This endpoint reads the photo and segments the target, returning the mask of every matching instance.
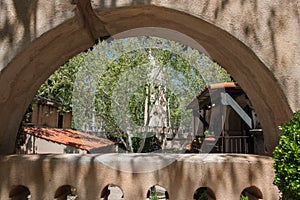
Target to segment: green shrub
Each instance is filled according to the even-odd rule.
[[[274,165],[275,171],[275,178],[274,182],[282,193],[282,200],[291,200],[300,199],[300,138],[300,110],[293,115],[291,120],[282,126],[281,125],[282,134],[280,138],[279,145],[275,149],[273,158],[275,161]]]
[[[240,200],[248,200],[249,199],[248,196],[241,195],[240,198]]]
[[[157,192],[155,187],[154,186],[150,196],[150,200],[159,200]]]

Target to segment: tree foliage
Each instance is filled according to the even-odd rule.
[[[275,149],[273,157],[275,161],[274,165],[275,171],[275,180],[274,182],[278,187],[282,193],[282,200],[289,200],[300,199],[300,111],[297,111],[293,116],[291,120],[282,126],[281,125],[282,134],[280,138],[279,145]]]
[[[168,126],[177,127],[181,124],[191,122],[184,122],[183,112],[185,104],[208,84],[218,82],[231,81],[230,76],[224,69],[204,55],[195,50],[175,42],[163,40],[156,38],[149,40],[142,38],[137,39],[131,39],[117,40],[110,43],[105,41],[97,45],[91,50],[81,54],[71,59],[53,74],[49,78],[41,87],[35,97],[39,99],[43,98],[51,100],[58,103],[61,112],[68,112],[70,111],[80,113],[80,117],[73,119],[75,129],[87,130],[92,126],[95,131],[99,130],[104,131],[107,137],[118,142],[122,142],[127,150],[132,151],[136,151],[141,143],[138,135],[132,137],[123,129],[128,126],[127,119],[137,127],[145,125],[145,105],[147,101],[151,107],[153,102],[145,100],[149,97],[147,90],[156,91],[156,84],[147,84],[151,82],[148,75],[153,68],[149,59],[149,51],[153,56],[155,65],[164,67],[169,78],[173,80],[173,87],[179,87],[182,93],[177,93],[173,90],[168,88],[166,92],[168,107]],[[135,45],[136,42],[143,43],[154,43],[147,47],[141,48]],[[156,44],[159,44],[165,48],[154,48]],[[156,141],[151,135],[149,141],[151,142]],[[123,53],[123,49],[128,50]]]
[[[61,112],[70,112],[71,110],[72,97],[73,85],[79,68],[84,61],[86,57],[86,53],[81,53],[71,59],[63,65],[48,78],[45,83],[41,85],[35,97],[36,100],[46,99],[51,101],[56,104]]]

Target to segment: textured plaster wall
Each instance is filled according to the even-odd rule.
[[[217,200],[238,200],[241,193],[246,187],[255,186],[262,193],[263,199],[270,200],[279,200],[278,189],[272,184],[274,175],[272,166],[273,160],[268,157],[244,155],[209,155],[209,157],[201,158],[201,155],[184,155],[178,158],[170,165],[164,168],[147,173],[129,173],[115,170],[101,163],[101,159],[103,155],[92,155],[60,155],[8,156],[0,157],[1,170],[0,171],[1,183],[0,199],[6,200],[11,189],[16,185],[24,185],[31,191],[31,200],[52,200],[57,189],[61,186],[66,185],[70,185],[77,188],[78,199],[99,199],[101,192],[106,185],[111,184],[119,186],[123,191],[125,199],[146,199],[147,192],[150,187],[157,184],[163,187],[168,191],[170,199],[177,200],[191,200],[195,191],[201,187],[209,187],[214,193]],[[139,166],[139,162],[144,162],[143,155],[133,154],[124,154],[124,158],[112,153],[109,157],[113,160],[118,160],[120,165],[129,165],[134,170],[135,166]],[[148,155],[146,160],[150,163],[160,163],[161,161],[157,155],[152,157]]]
[[[13,152],[15,138],[21,118],[35,93],[39,87],[53,71],[70,58],[94,44],[95,39],[104,36],[112,35],[133,28],[148,26],[164,27],[179,31],[188,35],[201,44],[211,56],[215,60],[228,70],[248,95],[262,123],[265,135],[265,152],[270,155],[278,141],[279,132],[277,127],[291,117],[292,112],[300,108],[299,98],[300,34],[298,1],[278,0],[253,1],[235,0],[166,0],[162,1],[154,0],[94,0],[91,5],[88,0],[76,0],[66,1],[62,0],[48,1],[44,0],[24,1],[0,1],[0,120],[0,153],[8,154]]]
[[[9,0],[4,0],[6,1],[1,1],[0,6],[1,11],[0,14],[0,32],[1,30],[0,39],[0,61],[1,59],[0,68],[1,71],[16,55],[24,50],[30,43],[43,34],[48,31],[56,27],[67,20],[72,19],[75,15],[75,11],[76,5],[72,5],[69,1],[62,1],[58,0],[50,1],[28,0],[21,1]]]

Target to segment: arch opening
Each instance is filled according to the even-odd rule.
[[[107,184],[109,185],[105,186],[101,192],[100,199],[103,200],[124,200],[124,196],[123,191],[119,186],[112,184]]]
[[[29,189],[25,186],[21,185],[16,185],[18,186],[13,186],[9,193],[9,198],[12,200],[30,200],[31,198],[31,194]]]
[[[231,81],[230,76],[221,66],[209,59],[209,57],[187,46],[160,38],[138,38],[126,38],[122,40],[124,46],[128,48],[116,53],[115,44],[121,46],[120,41],[110,42],[111,48],[107,47],[107,43],[95,45],[93,50],[75,57],[51,76],[41,87],[33,102],[34,108],[29,110],[32,114],[30,126],[41,127],[49,127],[49,130],[28,128],[24,128],[24,134],[33,135],[46,140],[53,139],[50,128],[60,128],[56,123],[59,109],[63,112],[73,112],[73,118],[66,127],[71,127],[71,121],[75,124],[72,128],[96,135],[104,134],[109,139],[115,139],[113,133],[117,127],[121,129],[123,124],[119,123],[120,119],[120,114],[128,111],[130,115],[125,122],[133,122],[130,132],[140,132],[149,127],[148,135],[143,148],[137,147],[140,137],[136,134],[133,139],[138,140],[132,150],[123,142],[126,151],[135,152],[160,152],[170,146],[170,141],[182,131],[182,137],[188,137],[190,127],[190,123],[185,121],[190,121],[190,110],[184,109],[190,100],[209,83]],[[83,89],[87,83],[81,80],[90,79],[90,70],[95,74],[93,91]],[[122,82],[127,73],[131,83],[130,90],[122,93],[127,82]],[[141,82],[129,74],[142,74],[147,81]],[[113,53],[118,54],[107,62],[98,58],[107,54],[111,57]],[[155,70],[163,70],[163,73],[159,71],[161,78],[159,84],[154,76]],[[129,98],[129,105],[122,101],[123,97]],[[89,101],[85,98],[95,99],[95,108],[93,108],[94,102]],[[129,134],[127,129],[122,129],[124,135]],[[109,113],[102,108],[106,106],[110,108]],[[86,109],[88,103],[91,104],[92,109]],[[37,153],[41,152],[38,147],[34,148]],[[161,112],[160,116],[155,116],[155,112]],[[117,109],[117,115],[113,115],[115,111],[115,105]],[[123,95],[121,101],[119,93]],[[218,127],[211,126],[211,130]],[[52,131],[58,134],[58,130]],[[123,106],[120,112],[120,105]],[[149,66],[144,64],[149,62]],[[85,60],[80,62],[77,60]]]
[[[261,200],[263,199],[263,195],[260,189],[255,186],[251,186],[246,188],[242,191],[241,195],[241,199],[246,200]]]
[[[64,186],[60,186],[56,191],[54,197],[55,200],[76,200],[77,198],[77,190],[74,186],[68,185],[62,185]]]
[[[147,46],[138,47],[139,50],[134,50],[127,44],[128,53],[123,48],[120,56],[114,48],[108,48],[106,43],[93,46],[94,50],[88,51],[87,53],[76,56],[63,66],[48,79],[41,87],[38,94],[33,102],[35,105],[32,110],[34,111],[31,118],[35,120],[29,122],[30,126],[41,127],[43,128],[24,128],[24,134],[37,136],[48,141],[52,133],[56,134],[57,143],[60,142],[58,133],[63,131],[56,130],[55,128],[62,128],[57,125],[53,124],[53,115],[56,123],[58,119],[57,115],[70,115],[68,126],[61,122],[65,127],[74,128],[96,136],[100,136],[99,141],[103,136],[121,146],[121,151],[137,152],[139,149],[136,144],[132,144],[133,151],[130,148],[126,147],[127,143],[117,142],[118,136],[113,137],[112,133],[119,124],[107,128],[102,126],[110,119],[110,112],[102,112],[100,107],[96,107],[86,111],[85,108],[88,103],[85,97],[93,94],[88,89],[88,93],[79,92],[80,96],[84,97],[82,103],[83,107],[77,108],[72,102],[67,102],[73,94],[72,87],[75,92],[75,85],[80,85],[82,81],[89,77],[85,76],[84,72],[82,77],[79,70],[83,71],[85,66],[89,66],[87,70],[91,70],[97,77],[101,75],[101,83],[96,79],[95,83],[100,84],[101,91],[106,95],[97,94],[96,101],[101,102],[101,106],[108,102],[116,102],[118,96],[109,93],[110,86],[120,82],[119,73],[111,72],[111,69],[124,70],[123,74],[128,71],[133,74],[139,74],[130,70],[140,67],[139,64],[130,66],[130,69],[124,65],[124,61],[119,60],[127,60],[133,59],[132,63],[136,63],[137,55],[141,57],[146,56],[146,60],[151,63],[153,58],[154,62],[168,62],[175,58],[179,60],[181,73],[176,69],[171,73],[178,73],[182,77],[186,73],[193,74],[187,79],[196,79],[192,81],[181,82],[183,84],[176,88],[171,84],[160,89],[163,94],[166,90],[166,95],[161,95],[161,98],[166,98],[168,103],[166,117],[168,125],[160,126],[156,124],[147,127],[154,127],[151,133],[156,131],[155,135],[146,138],[143,149],[140,152],[165,152],[170,145],[173,150],[179,146],[172,145],[172,141],[179,133],[178,129],[189,130],[188,134],[192,133],[192,137],[195,138],[192,142],[189,137],[186,133],[182,134],[188,143],[192,143],[193,149],[183,149],[187,153],[206,153],[210,152],[219,153],[247,153],[264,154],[263,151],[253,151],[254,140],[250,134],[249,129],[249,125],[253,128],[259,128],[251,125],[255,123],[251,112],[255,113],[253,109],[249,109],[252,105],[246,94],[236,82],[225,82],[232,81],[229,74],[220,66],[211,60],[207,56],[194,50],[179,52],[178,50],[173,52],[165,50],[167,45],[172,46],[178,46],[183,44],[177,44],[172,41],[159,38],[153,38],[149,37],[149,40],[165,44],[161,46],[165,47],[162,51],[159,47],[152,49]],[[142,124],[146,121],[145,114],[145,108],[151,106],[151,102],[147,106],[145,102],[147,95],[144,94],[145,89],[150,91],[150,88],[145,88],[144,85],[137,85],[144,91],[135,91],[134,95],[128,97],[130,98],[135,97],[141,98],[143,101],[133,102],[128,107],[127,103],[124,108],[129,107],[130,115],[129,120],[133,119],[136,124]],[[170,107],[169,104],[177,103],[178,96],[183,88],[185,89],[185,96],[189,96],[181,106],[187,107],[189,124],[190,126],[190,110],[192,110],[193,120],[195,130],[175,126],[181,125],[170,121],[182,120],[178,114],[172,116],[168,114],[178,110],[177,107]],[[225,108],[230,110],[228,118],[226,112],[222,113],[218,112],[219,108],[213,106],[215,97],[211,96],[218,92],[217,91],[224,88],[223,94],[227,94],[236,103],[235,107],[240,107],[240,113],[233,109]],[[202,148],[201,144],[197,145],[198,143],[194,145],[194,140],[202,142],[206,137],[205,133],[209,130],[212,131],[219,130],[216,143],[212,152],[208,143],[206,148]],[[79,116],[83,113],[89,114],[79,119],[84,126],[71,126],[72,116],[72,108],[73,110],[73,117],[77,119],[78,117],[75,112],[75,107],[79,112]],[[216,113],[224,118],[225,127],[221,123],[221,128],[215,127],[210,128],[210,124],[215,124],[213,114]],[[109,62],[103,62],[99,57],[106,54],[110,55],[113,53],[117,54],[116,58],[112,58]],[[136,39],[142,44],[150,41],[138,37],[131,40],[124,38],[124,43],[133,43]],[[40,150],[40,146],[37,142],[29,147],[35,149],[37,154],[44,153]],[[84,135],[77,132],[76,138],[78,138],[80,144],[85,145]],[[66,151],[56,151],[56,147],[53,147],[53,152],[50,146],[47,153],[65,153]],[[86,152],[104,152],[101,148],[94,148]],[[251,123],[247,125],[241,118],[246,115]],[[117,79],[112,81],[104,78],[107,73],[109,77],[113,77],[117,76]],[[76,150],[71,151],[70,146],[67,153],[78,153],[82,151]],[[93,63],[105,67],[93,69]],[[116,43],[121,46],[120,42],[118,39],[116,42],[110,41],[111,46]],[[118,108],[118,116],[113,119],[119,120],[120,110]],[[144,107],[138,109],[136,104],[142,104]],[[229,125],[237,125],[236,121],[241,121],[236,128]],[[153,99],[158,98],[149,93],[149,97]],[[139,139],[140,143],[142,138],[135,135],[134,139]],[[167,97],[175,94],[177,94],[171,100]],[[230,118],[231,114],[235,114],[235,119]],[[127,97],[128,92],[125,92],[122,97]],[[77,144],[71,137],[73,146]],[[100,53],[103,51],[102,46],[105,46],[105,53]],[[78,76],[81,82],[72,82],[77,80]],[[153,86],[152,90],[156,90],[158,86]],[[171,62],[175,66],[179,64],[176,62]],[[92,91],[100,89],[99,85]],[[181,49],[189,49],[188,45]],[[167,58],[160,60],[162,55]],[[189,89],[191,83],[194,89]],[[194,60],[198,62],[192,62],[187,59]],[[182,80],[176,78],[177,83]],[[65,77],[60,80],[56,77]],[[65,79],[70,80],[71,82],[67,83]],[[121,89],[124,90],[124,85],[121,85]],[[24,139],[21,134],[18,138]],[[192,57],[193,54],[196,54],[196,58]],[[126,137],[127,131],[123,130]],[[60,91],[67,91],[67,93],[63,93]],[[85,122],[81,120],[88,118]],[[109,124],[114,123],[112,119]],[[54,91],[52,94],[47,91]],[[62,111],[59,113],[59,106]],[[79,60],[89,60],[79,62]],[[76,80],[72,80],[72,78],[76,77]],[[89,102],[92,106],[94,102]],[[131,128],[131,132],[136,131]],[[207,77],[202,78],[203,74]],[[136,115],[140,118],[135,119]],[[77,104],[78,98],[75,98]],[[134,108],[131,111],[130,106]],[[102,116],[100,118],[94,115]],[[157,117],[161,120],[163,117]],[[16,141],[16,143],[25,143]],[[27,144],[22,147],[26,148]],[[180,148],[177,153],[181,152]],[[167,70],[164,74],[168,74]],[[228,104],[222,103],[224,106]],[[163,103],[159,106],[163,107]],[[48,122],[45,118],[49,118]],[[135,82],[130,83],[135,85]],[[53,84],[55,81],[57,85]],[[149,70],[147,67],[145,70]],[[157,95],[154,91],[154,95]],[[25,149],[23,152],[27,152]],[[220,104],[220,102],[215,103]]]
[[[194,200],[216,200],[216,198],[214,192],[208,187],[201,187],[197,189],[194,194],[193,197]]]
[[[150,200],[158,200],[160,199],[165,200],[169,200],[169,194],[167,190],[163,187],[159,185],[155,185],[151,187],[150,187],[148,191],[147,192],[147,198],[145,199]]]
[[[180,32],[185,33],[201,43],[213,58],[232,74],[236,81],[238,81],[248,94],[256,109],[266,136],[265,139],[265,149],[267,154],[271,154],[278,141],[279,132],[276,128],[290,117],[292,112],[280,87],[271,73],[251,50],[241,42],[217,26],[206,22],[200,18],[194,17],[178,11],[152,6],[147,6],[147,14],[143,14],[143,8],[131,8],[110,10],[109,12],[101,12],[96,11],[106,24],[109,24],[108,32],[112,35],[116,33],[138,27],[162,26],[176,30]],[[0,117],[4,119],[0,132],[4,142],[0,145],[1,153],[8,154],[13,152],[15,138],[19,123],[26,109],[39,85],[61,64],[71,57],[89,47],[93,42],[82,27],[76,27],[76,20],[74,19],[41,36],[40,40],[36,40],[25,49],[2,71],[0,83],[3,96],[1,100],[1,105],[4,109]],[[44,47],[37,55],[34,48],[37,44]],[[19,79],[12,74],[18,74],[22,71],[22,79]],[[7,85],[6,80],[11,80],[11,85]],[[54,37],[54,35],[62,33],[61,37]],[[189,21],[190,26],[186,26],[186,21]],[[102,36],[99,31],[97,37]],[[272,91],[271,96],[267,90]],[[275,104],[277,109],[272,109]],[[154,16],[149,19],[149,15]],[[174,19],[171,23],[169,19]],[[78,38],[83,38],[79,42]],[[269,112],[269,116],[264,115]],[[172,16],[167,19],[166,16]],[[43,65],[40,64],[43,59]],[[213,45],[210,41],[214,41]]]

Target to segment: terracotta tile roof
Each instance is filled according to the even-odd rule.
[[[209,85],[205,88],[207,89],[208,86],[209,89],[213,89],[228,88],[234,88],[238,86],[239,85],[235,82],[224,82],[222,83],[211,84]]]
[[[210,97],[211,94],[209,93],[215,90],[222,89],[222,88],[226,89],[231,88],[239,89],[241,87],[235,82],[221,82],[223,83],[210,84],[203,88],[192,100],[187,106],[186,108],[188,109],[192,109],[193,108],[198,107],[198,102],[200,102]]]
[[[116,144],[108,139],[102,138],[78,131],[70,129],[48,128],[24,127],[24,131],[25,133],[50,141],[61,144],[72,146],[80,149],[89,151],[92,149],[104,147]]]

